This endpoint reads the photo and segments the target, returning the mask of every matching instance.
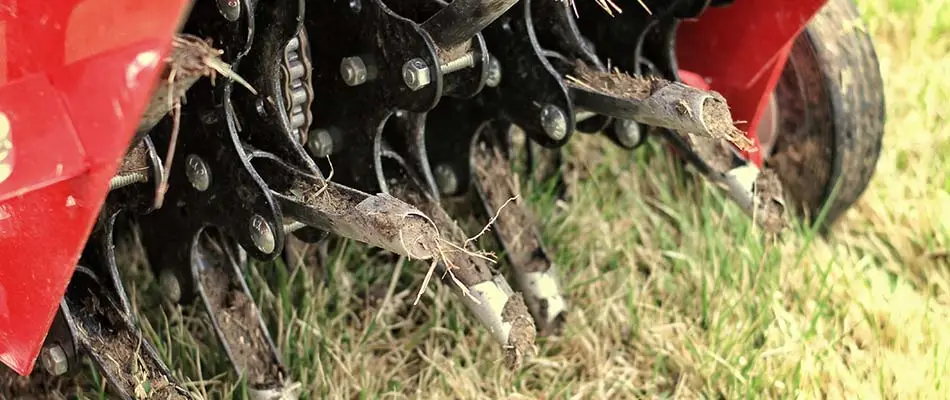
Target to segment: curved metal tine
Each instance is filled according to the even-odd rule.
[[[515,5],[519,0],[455,0],[420,25],[428,33],[439,48],[446,50],[471,39]]]
[[[107,289],[91,270],[82,266],[78,266],[68,286],[61,308],[66,321],[78,347],[87,354],[106,377],[112,389],[120,399],[131,400],[140,398],[143,391],[150,398],[181,400],[192,399],[191,395],[180,386],[163,362],[152,345],[133,324],[126,314],[115,301]]]
[[[388,121],[383,130],[383,140],[385,148],[390,152],[389,156],[400,158],[407,169],[407,173],[415,180],[417,185],[426,191],[434,198],[438,198],[439,194],[427,155],[425,133],[427,113],[418,113],[397,111]]]
[[[382,152],[384,169],[388,172],[402,171],[396,183],[390,186],[390,191],[393,195],[417,207],[437,225],[442,241],[438,250],[440,260],[432,266],[423,284],[427,284],[430,274],[438,273],[444,283],[453,288],[466,306],[476,317],[508,351],[507,362],[509,367],[516,368],[530,352],[536,335],[536,328],[520,294],[515,294],[506,279],[489,266],[487,261],[467,239],[464,231],[444,209],[438,201],[413,182],[406,164],[399,155],[391,151]]]
[[[246,284],[241,265],[237,262],[237,245],[208,227],[201,232],[191,251],[191,269],[198,293],[211,321],[217,336],[236,372],[247,381],[249,390],[259,393],[279,393],[287,398],[295,398],[298,385],[290,381],[288,373],[272,340],[260,312]]]
[[[502,247],[516,281],[541,335],[559,334],[566,317],[567,306],[555,275],[554,265],[543,245],[536,220],[521,198],[515,176],[511,173],[509,160],[504,154],[499,126],[504,124],[487,124],[473,137],[471,157],[472,180],[478,199],[482,206],[483,222],[491,222],[493,235]]]

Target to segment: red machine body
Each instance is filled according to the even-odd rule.
[[[0,141],[0,173],[0,361],[22,375],[30,373],[69,280],[108,191],[108,185],[126,151],[161,69],[173,37],[191,2],[187,0],[0,0],[0,131]],[[729,7],[708,9],[700,20],[684,22],[678,33],[678,57],[684,78],[689,84],[717,90],[728,99],[735,119],[749,123],[743,127],[754,140],[756,127],[787,58],[791,43],[826,0],[741,0]],[[761,165],[761,155],[750,152],[749,158]]]

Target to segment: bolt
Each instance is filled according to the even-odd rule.
[[[62,347],[58,345],[51,345],[43,348],[40,358],[43,369],[49,374],[53,376],[58,376],[62,375],[68,371],[68,359],[66,354]]]
[[[172,303],[178,303],[181,298],[181,287],[180,282],[174,272],[168,269],[163,269],[159,275],[159,283],[163,296]]]
[[[109,190],[115,190],[136,183],[146,182],[148,180],[148,176],[144,173],[140,172],[133,172],[128,174],[120,175],[116,176],[111,179],[109,183]]]
[[[186,176],[193,187],[199,191],[206,191],[210,185],[211,179],[211,174],[208,165],[199,157],[193,154],[189,154],[186,159]]]
[[[561,140],[567,135],[567,121],[564,112],[556,106],[548,104],[544,106],[541,112],[541,124],[546,134],[551,138],[555,140]]]
[[[367,78],[367,68],[363,60],[357,56],[352,57],[347,57],[342,59],[340,66],[340,70],[341,76],[346,84],[349,86],[357,86],[366,82]]]
[[[638,144],[641,138],[640,125],[636,122],[631,120],[617,119],[614,123],[614,130],[618,140],[623,146],[632,148]]]
[[[274,251],[276,245],[273,231],[268,223],[259,215],[254,215],[250,222],[250,229],[251,239],[260,251],[266,254],[269,254]]]
[[[456,59],[440,65],[440,71],[444,74],[448,74],[462,70],[462,69],[474,67],[475,63],[475,58],[474,53],[470,52]]]
[[[430,84],[431,82],[431,76],[430,69],[422,59],[417,58],[408,61],[403,67],[403,76],[405,84],[412,90],[415,91],[420,89]]]
[[[502,76],[500,63],[497,58],[493,56],[489,56],[488,75],[486,79],[486,86],[491,87],[497,87],[500,83]]]
[[[349,6],[351,10],[355,13],[359,14],[362,8],[362,5],[360,0],[350,0],[349,2]]]
[[[437,185],[439,188],[441,193],[446,195],[453,194],[458,190],[458,179],[452,168],[449,165],[441,164],[436,166],[433,172]]]
[[[217,0],[217,6],[220,13],[224,16],[226,20],[233,22],[239,18],[241,9],[238,0]]]
[[[333,150],[333,139],[329,131],[330,130],[318,128],[311,131],[308,140],[308,147],[313,155],[320,158],[329,156]]]

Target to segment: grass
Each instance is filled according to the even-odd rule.
[[[247,276],[290,368],[306,390],[302,398],[700,398],[945,398],[950,391],[950,337],[945,328],[950,318],[950,219],[944,215],[950,204],[950,1],[862,0],[861,9],[880,58],[888,104],[887,136],[877,173],[867,193],[840,222],[829,240],[815,238],[804,229],[780,242],[766,241],[739,210],[712,190],[679,183],[668,157],[651,157],[650,147],[632,156],[597,140],[583,140],[569,147],[582,177],[569,204],[555,203],[538,187],[531,203],[543,220],[543,232],[567,288],[572,309],[564,335],[539,341],[537,354],[518,372],[503,369],[503,353],[487,333],[475,325],[447,289],[433,284],[417,307],[410,306],[427,265],[415,262],[397,264],[366,255],[361,244],[335,242],[326,270],[263,265]],[[242,392],[200,320],[153,314],[145,330],[157,338],[162,354],[191,388],[211,399]],[[395,279],[391,299],[381,308],[353,307],[367,288],[386,287]],[[157,303],[151,283],[143,277],[132,290],[140,310],[151,310]]]

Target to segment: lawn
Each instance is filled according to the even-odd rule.
[[[803,229],[778,241],[767,240],[736,207],[711,188],[682,184],[670,159],[647,147],[632,155],[590,138],[568,146],[577,180],[568,204],[553,202],[542,188],[532,190],[531,206],[543,217],[543,233],[568,292],[571,309],[563,335],[538,341],[536,354],[517,372],[504,369],[504,354],[488,333],[476,326],[447,288],[432,284],[416,307],[411,305],[427,266],[419,262],[387,262],[365,255],[365,246],[350,242],[334,243],[326,269],[259,265],[248,277],[295,378],[304,385],[304,398],[717,398],[946,398],[950,392],[950,284],[950,216],[950,127],[950,0],[861,0],[866,29],[874,36],[885,81],[888,117],[884,148],[873,183],[859,203],[842,219],[829,239],[818,238]],[[211,398],[240,389],[200,321],[170,313],[152,318],[145,330],[158,339],[163,355],[192,390]],[[148,279],[139,279],[132,291],[141,312],[158,304]],[[389,289],[385,301],[365,307],[362,294],[369,288]]]

